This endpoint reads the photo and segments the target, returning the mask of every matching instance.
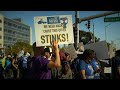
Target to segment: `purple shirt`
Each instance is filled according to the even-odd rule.
[[[31,79],[51,79],[51,69],[48,68],[47,65],[49,62],[49,60],[48,60],[42,56],[36,56],[38,57],[33,57],[32,60],[33,64],[32,62],[31,76]]]

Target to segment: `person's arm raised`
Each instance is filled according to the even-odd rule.
[[[51,61],[53,60],[49,61],[48,66],[48,68],[57,68],[61,66],[60,58],[58,46],[58,42],[54,41],[52,43],[53,48],[55,52],[55,57],[56,55],[55,60],[55,62]]]

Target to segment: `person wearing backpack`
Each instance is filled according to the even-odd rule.
[[[79,65],[80,59],[79,58],[75,58],[73,62],[72,63],[72,67],[74,79],[80,79],[80,73],[79,70],[80,72]]]
[[[15,80],[19,78],[19,72],[18,63],[17,54],[14,54],[12,60],[12,67],[13,75],[13,79],[15,79]]]
[[[23,53],[25,54],[20,57],[20,65],[19,63],[20,67],[20,72],[22,75],[21,74],[21,79],[26,79],[27,78],[28,68],[28,59],[30,55],[27,51],[26,53]]]

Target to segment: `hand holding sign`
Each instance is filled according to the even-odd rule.
[[[54,49],[55,50],[59,49],[58,48],[58,41],[53,40],[51,44],[52,44],[52,46]]]

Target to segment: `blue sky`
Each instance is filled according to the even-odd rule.
[[[34,24],[34,17],[37,16],[45,16],[60,15],[72,15],[73,23],[75,22],[75,11],[0,11],[0,13],[6,16],[7,17],[12,19],[13,18],[22,18],[25,24],[30,25],[32,28],[32,43],[36,42],[35,41],[35,37]],[[104,22],[104,18],[106,17],[103,17],[99,18],[93,19],[94,24],[95,36],[101,39],[101,40],[105,40],[105,26],[111,23],[113,23],[106,28],[107,32],[107,41],[110,42],[112,41],[110,40],[114,40],[117,45],[118,43],[117,48],[120,48],[120,40],[116,40],[119,39],[120,39],[120,22],[113,22],[115,23],[109,22]],[[109,12],[107,11],[79,11],[80,18],[83,18],[88,16],[100,14],[105,12]],[[80,28],[80,30],[88,31],[88,30],[85,25],[88,22],[86,21],[83,22],[79,24]],[[117,17],[119,16],[120,18],[120,15],[118,14],[112,14],[114,15],[105,16],[108,17]],[[91,23],[91,27],[90,31],[92,31],[93,30],[92,25],[92,20]]]

